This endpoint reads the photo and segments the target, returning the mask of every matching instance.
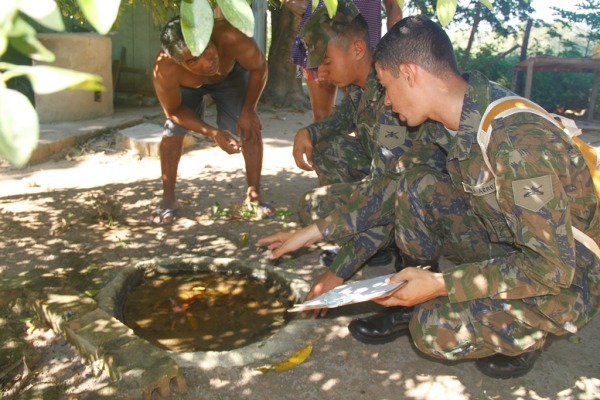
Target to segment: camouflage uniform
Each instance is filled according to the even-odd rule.
[[[427,122],[421,132],[423,142],[434,141],[447,151],[448,176],[422,166],[407,171],[399,182],[396,210],[396,239],[400,250],[418,259],[437,259],[442,256],[456,264],[443,270],[449,296],[428,301],[416,307],[410,323],[411,336],[420,350],[436,357],[450,359],[477,358],[499,353],[514,355],[542,347],[547,334],[561,335],[578,332],[600,309],[600,270],[598,257],[573,238],[572,227],[578,228],[597,242],[600,237],[598,201],[589,171],[579,150],[571,139],[549,122],[532,113],[518,113],[492,121],[493,133],[485,156],[477,141],[477,129],[486,107],[494,100],[512,94],[478,73],[470,74],[458,132],[450,132],[440,124]],[[483,157],[488,157],[492,170],[487,167]]]
[[[342,104],[329,116],[307,127],[314,145],[313,154],[313,163],[322,186],[305,194],[300,203],[300,216],[304,223],[315,222],[324,238],[342,245],[340,251],[329,268],[335,274],[346,279],[352,276],[367,260],[393,240],[394,210],[394,199],[396,191],[396,181],[400,172],[409,167],[409,160],[399,163],[398,160],[405,151],[413,146],[413,138],[417,132],[400,125],[397,115],[384,105],[384,92],[378,82],[373,68],[368,77],[365,90],[355,85],[350,85]],[[426,163],[433,168],[442,169],[445,161],[444,153],[436,146],[420,144],[410,152],[415,155],[410,163]],[[352,137],[349,132],[356,132]]]
[[[364,90],[356,85],[349,85],[341,104],[335,108],[332,114],[307,127],[313,144],[313,165],[319,178],[320,187],[305,194],[300,202],[300,218],[305,223],[315,222],[324,239],[342,245],[329,269],[338,276],[348,280],[370,257],[393,241],[394,203],[397,176],[406,165],[398,162],[399,157],[413,145],[412,136],[417,132],[411,132],[401,125],[397,115],[384,105],[384,92],[378,81],[373,67],[368,76]],[[335,16],[330,20],[325,7],[318,9],[302,28],[299,34],[308,51],[307,67],[314,68],[322,63],[330,37],[341,32],[359,13],[352,1],[340,1]],[[413,152],[421,157],[410,162],[428,163],[433,167],[443,168],[445,157],[437,146],[421,146],[419,150]]]

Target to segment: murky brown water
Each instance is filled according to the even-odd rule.
[[[265,281],[247,275],[231,273],[199,272],[185,275],[161,275],[144,281],[138,286],[132,289],[125,300],[123,312],[125,324],[134,330],[137,335],[160,347],[178,352],[191,351],[225,351],[239,348],[258,341],[271,335],[281,328],[286,322],[287,315],[285,311],[293,302],[290,290],[269,280]]]

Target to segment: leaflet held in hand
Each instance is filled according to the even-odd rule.
[[[389,295],[406,283],[405,281],[390,283],[386,283],[386,280],[394,274],[389,274],[365,280],[345,284],[337,287],[319,296],[300,304],[296,304],[287,311],[291,312],[301,312],[314,309],[327,308],[332,308],[350,304],[362,302]]]

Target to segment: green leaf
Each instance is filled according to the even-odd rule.
[[[19,10],[47,28],[57,31],[64,31],[65,28],[59,8],[54,0],[42,0],[34,1],[29,0],[19,2]]]
[[[4,88],[0,88],[0,154],[4,157],[12,164],[18,167],[25,165],[36,146],[39,138],[39,121],[36,111],[26,96],[15,90]]]
[[[226,20],[232,25],[246,35],[253,38],[254,32],[254,16],[251,8],[246,0],[216,0]]]
[[[46,94],[68,89],[80,89],[96,91],[103,91],[102,81],[102,77],[98,75],[80,72],[67,69],[50,66],[39,65],[37,66],[19,66],[11,69],[11,73],[15,75],[26,75],[30,81],[35,92],[39,94]]]
[[[313,13],[314,11],[317,7],[318,6],[319,0],[312,0],[312,5],[311,3],[312,11]]]
[[[4,54],[6,51],[8,43],[8,41],[5,35],[3,35],[0,31],[0,55]]]
[[[331,17],[332,19],[335,14],[338,6],[338,0],[324,0],[324,4],[327,9],[330,19]]]
[[[48,50],[39,42],[35,36],[23,36],[25,37],[11,38],[9,42],[10,42],[11,46],[21,53],[27,55],[32,59],[37,61],[41,61],[51,63],[55,61],[55,56],[52,52]]]
[[[121,0],[77,0],[80,7],[85,17],[96,30],[101,34],[105,34],[109,32],[115,21],[118,13]]]
[[[456,12],[457,4],[457,0],[438,0],[437,5],[437,15],[441,25],[446,27],[452,20]]]
[[[401,11],[403,9],[404,5],[404,0],[396,0],[397,3]]]
[[[6,50],[8,45],[8,41],[7,37],[12,29],[13,20],[15,15],[17,11],[16,4],[16,0],[10,0],[6,1],[0,1],[0,55],[4,54]]]
[[[55,60],[54,54],[44,47],[41,42],[37,39],[35,29],[29,25],[30,24],[20,17],[15,17],[13,27],[9,35],[9,41],[14,48],[23,54],[28,56],[34,60],[38,61],[51,62]]]
[[[207,0],[182,0],[180,7],[180,12],[182,31],[186,44],[193,56],[199,56],[206,48],[211,36],[214,23],[214,15],[213,10]]]
[[[18,0],[2,0],[0,3],[0,28],[6,23],[10,23],[14,17],[17,11]]]
[[[494,9],[494,6],[490,0],[480,0],[480,2],[484,5],[491,11],[495,10]],[[526,1],[527,3],[527,0]]]

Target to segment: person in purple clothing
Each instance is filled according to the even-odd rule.
[[[322,81],[317,78],[316,70],[306,69],[307,52],[298,35],[297,35],[294,41],[292,52],[292,62],[298,67],[299,73],[305,78],[309,94],[314,121],[318,120],[330,114],[335,104],[335,99],[337,91],[337,87],[330,83]],[[376,0],[353,0],[356,6],[367,22],[370,40],[370,46],[373,50],[381,38],[382,23],[381,6],[381,2]],[[382,0],[387,14],[387,29],[402,18],[402,12],[398,5],[396,0]],[[298,31],[298,33],[306,21],[312,14],[312,1],[308,0]],[[323,1],[319,0],[318,8],[323,6]]]

